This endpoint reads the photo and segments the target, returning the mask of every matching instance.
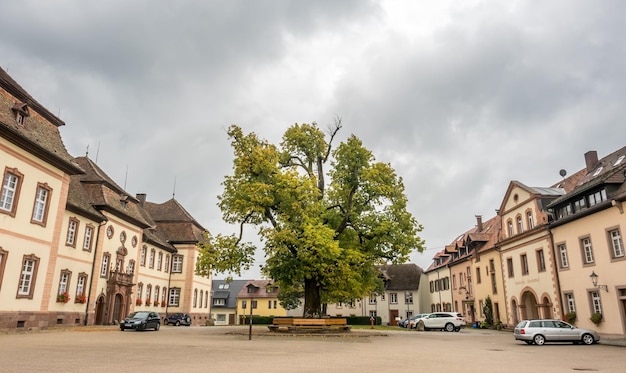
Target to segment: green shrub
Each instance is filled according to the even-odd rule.
[[[602,320],[602,314],[598,312],[597,312],[593,314],[592,314],[590,319],[594,324],[599,325],[599,324]]]
[[[577,317],[576,312],[572,311],[570,312],[568,312],[565,316],[567,322],[569,323],[573,323],[576,321]]]

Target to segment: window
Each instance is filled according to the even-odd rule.
[[[453,289],[456,290],[457,288],[456,276],[454,273],[452,276]]]
[[[92,248],[92,241],[94,229],[94,225],[87,225],[85,229],[85,231],[82,250],[91,252]]]
[[[413,304],[413,293],[411,292],[406,292],[405,295],[405,304]]]
[[[134,274],[135,262],[135,261],[131,259],[129,262],[126,270],[127,274],[131,274],[130,275]]]
[[[78,219],[74,218],[70,218],[69,220],[67,232],[66,237],[66,246],[76,247],[76,234],[78,229],[79,223]]]
[[[544,253],[543,249],[539,249],[541,250],[537,250],[537,261],[538,271],[540,272],[544,272],[546,269],[546,265],[545,260]]]
[[[481,282],[481,276],[480,269],[478,266],[476,269],[476,280],[477,284],[480,284]]]
[[[268,309],[271,309],[272,307],[272,301],[270,300],[268,300]]]
[[[519,216],[517,218],[517,228],[518,234],[523,232],[523,223],[522,218],[523,217]]]
[[[613,259],[619,258],[623,258],[625,254],[624,253],[624,248],[619,229],[615,229],[608,232],[610,241],[611,253]]]
[[[275,310],[277,307],[277,300],[273,300],[273,306]]]
[[[119,256],[116,259],[116,261],[115,272],[120,273],[122,272],[123,268],[123,264],[124,260],[123,257]]]
[[[140,261],[140,265],[145,267],[146,263],[147,247],[145,246],[143,246],[141,250]]]
[[[528,228],[530,230],[534,228],[534,223],[533,218],[532,211],[528,211],[526,215]]]
[[[177,306],[179,305],[180,295],[180,288],[172,288],[170,289],[169,306]]]
[[[581,210],[586,207],[586,205],[584,197],[574,202],[574,212],[577,212]]]
[[[397,304],[398,302],[398,300],[397,293],[390,293],[390,303],[393,304]]]
[[[26,255],[23,257],[22,268],[20,274],[19,286],[18,287],[17,298],[25,298],[32,299],[34,290],[35,284],[39,261],[39,258],[33,255]]]
[[[566,293],[565,295],[567,307],[568,312],[576,312],[575,302],[573,293]]]
[[[584,264],[590,264],[594,263],[593,249],[592,248],[591,239],[588,237],[581,239],[580,244],[581,242],[581,246],[583,253],[583,260]]]
[[[18,199],[22,181],[24,176],[16,170],[18,169],[5,168],[3,182],[0,197],[0,212],[8,214],[13,217],[15,216],[16,212]]]
[[[101,268],[100,277],[107,277],[108,272],[108,268],[110,261],[111,257],[109,253],[104,253],[103,255]]]
[[[434,293],[435,291],[435,285],[434,281],[430,281],[429,283],[430,289],[430,293]]]
[[[490,274],[491,278],[492,292],[493,294],[497,294],[497,287],[495,271],[492,271]]]
[[[166,254],[165,258],[164,271],[165,272],[167,273],[169,270],[169,261],[170,257],[169,254]]]
[[[507,223],[508,229],[508,237],[512,237],[514,233],[513,230],[513,222],[510,220],[509,219]]]
[[[514,273],[513,262],[512,258],[507,258],[508,276],[510,278],[514,277]]]
[[[157,270],[160,271],[162,270],[162,267],[163,253],[161,252],[158,253],[157,262]]]
[[[224,306],[225,304],[225,299],[214,299],[213,301],[213,305],[220,306]]]
[[[172,272],[175,273],[182,273],[183,256],[181,255],[174,255],[172,258]]]
[[[600,297],[598,292],[597,291],[593,291],[589,293],[591,299],[592,313],[602,313],[602,307]]]
[[[152,285],[150,284],[149,283],[146,287],[146,305],[150,305],[150,301],[152,289]]]
[[[203,304],[203,296],[204,292],[201,290],[200,289],[200,294],[198,306],[201,308]]]
[[[521,256],[520,254],[521,267],[522,275],[527,275],[529,272],[528,261],[527,256],[526,254],[522,254]]]
[[[242,309],[246,309],[247,307],[247,302],[246,300],[242,300]]]
[[[85,297],[86,295],[86,290],[85,286],[87,282],[87,274],[83,272],[79,274],[77,279],[76,296],[76,301],[78,301],[80,296],[81,297]]]
[[[159,305],[159,300],[160,290],[159,286],[155,286],[153,301],[154,305],[157,306]]]
[[[139,282],[137,286],[137,299],[138,303],[140,302],[142,298],[143,288],[143,283]]]
[[[257,309],[257,302],[256,300],[252,300],[251,303],[251,308],[253,309]]]
[[[623,155],[621,155],[616,161],[613,166],[617,166],[618,165],[624,160],[625,156]]]
[[[4,250],[0,247],[0,289],[2,289],[2,282],[6,265],[8,254],[8,252]]]
[[[62,270],[60,276],[59,284],[58,289],[57,295],[61,295],[67,292],[69,287],[69,283],[71,275],[71,272],[68,270]]]
[[[149,264],[149,268],[154,268],[155,260],[155,250],[154,248],[150,250]]]
[[[34,205],[33,210],[31,221],[33,223],[45,226],[49,207],[49,199],[52,189],[46,184],[38,183]]]
[[[196,308],[197,306],[198,290],[196,289],[194,289],[193,303],[193,307]]]
[[[372,293],[371,295],[370,293],[369,300],[369,304],[373,305],[377,303],[377,299],[376,294]]]
[[[570,267],[569,266],[566,245],[564,244],[558,244],[557,247],[559,255],[560,262],[560,266],[562,269]]]
[[[167,290],[167,288],[165,287],[163,287],[161,292],[162,292],[161,300],[162,304],[166,304]]]
[[[229,284],[219,284],[218,288],[221,289],[229,289]]]
[[[588,196],[589,201],[589,205],[590,207],[600,203],[606,200],[607,199],[606,192],[603,188],[602,190],[596,192]]]

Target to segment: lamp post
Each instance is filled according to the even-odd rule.
[[[598,277],[599,277],[596,273],[595,275],[595,271],[592,271],[592,273],[590,276],[593,286],[597,288],[598,289],[604,289],[607,293],[608,291],[608,286],[606,285],[599,285],[598,282]]]

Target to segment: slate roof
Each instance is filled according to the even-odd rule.
[[[58,168],[70,175],[78,174],[83,171],[74,163],[71,156],[67,151],[60,136],[59,127],[65,123],[50,112],[33,98],[14,80],[0,67],[0,107],[0,136],[17,145]],[[19,124],[16,119],[16,109],[28,112],[23,123]]]
[[[419,288],[420,278],[422,273],[422,269],[414,263],[405,263],[407,264],[384,265],[377,267],[385,280],[385,290],[411,290]]]
[[[213,291],[212,295],[212,299],[225,299],[225,305],[223,306],[214,305],[211,299],[211,308],[236,308],[237,304],[237,296],[242,289],[249,280],[233,280],[230,282],[228,284],[228,289],[219,290],[220,285],[227,284],[227,280],[212,280],[212,287]]]

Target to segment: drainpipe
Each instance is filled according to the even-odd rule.
[[[88,315],[89,311],[90,299],[94,277],[95,266],[98,249],[98,245],[100,233],[102,228],[106,223],[106,220],[100,223],[97,230],[95,239],[94,252],[92,262],[92,266],[90,275],[89,288],[88,288],[84,323],[85,327],[88,323]],[[94,322],[95,324],[95,319]]]

